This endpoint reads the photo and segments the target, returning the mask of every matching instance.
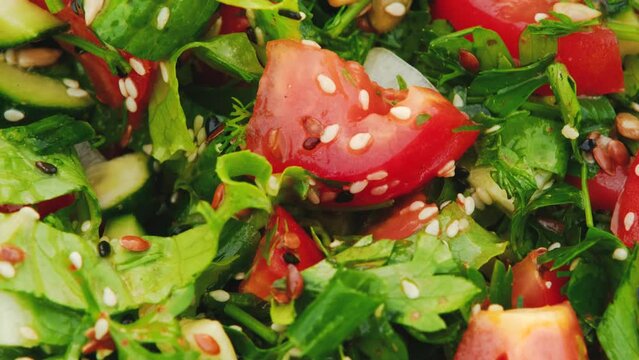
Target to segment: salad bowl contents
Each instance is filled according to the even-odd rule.
[[[490,359],[639,359],[639,257],[635,244],[639,239],[639,9],[638,1],[476,0],[220,0],[4,0],[0,2],[0,328],[0,359]]]

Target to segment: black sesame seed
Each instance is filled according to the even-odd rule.
[[[300,259],[294,254],[290,252],[286,251],[283,256],[284,260],[287,264],[291,264],[296,265],[300,263]]]
[[[51,175],[56,174],[58,170],[56,166],[52,164],[46,162],[40,161],[35,161],[35,166],[41,171],[46,174]]]
[[[99,242],[97,248],[98,248],[98,252],[101,258],[102,257],[106,257],[110,255],[111,251],[111,247],[109,242],[103,240]]]
[[[335,199],[335,202],[340,203],[344,203],[352,201],[354,199],[354,195],[348,191],[343,191],[339,193],[338,193]]]
[[[244,32],[246,33],[249,40],[254,43],[257,44],[257,38],[254,29],[251,27],[250,27]]]
[[[457,166],[455,170],[455,178],[462,180],[467,179],[470,173],[466,168],[459,166]]]
[[[286,9],[280,9],[278,12],[279,15],[293,20],[302,20],[302,15],[300,12]]]
[[[590,139],[586,139],[580,146],[580,149],[584,151],[588,152],[592,151],[595,147],[596,146],[596,142],[592,139],[588,138]]]
[[[312,150],[320,143],[320,139],[316,137],[308,137],[303,143],[303,148],[307,150]]]

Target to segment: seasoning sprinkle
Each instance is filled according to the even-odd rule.
[[[15,277],[16,273],[14,266],[10,263],[6,261],[0,261],[0,276],[1,276],[8,279]]]
[[[425,229],[425,232],[430,235],[437,236],[439,235],[440,229],[440,225],[438,220],[436,219],[428,223],[428,224]]]
[[[363,110],[368,110],[369,106],[370,97],[368,91],[364,89],[363,89],[359,91],[358,98],[360,104]]]
[[[304,45],[316,48],[321,49],[321,46],[316,42],[312,40],[304,39],[300,42]]]
[[[446,230],[446,233],[447,237],[452,238],[456,236],[459,232],[460,228],[460,225],[458,220],[453,220],[448,226]]]
[[[146,70],[143,64],[137,59],[133,57],[129,59],[129,63],[134,71],[139,75],[142,76],[146,75]]]
[[[331,124],[333,125],[326,126],[323,131],[321,135],[320,140],[321,142],[326,144],[331,142],[336,138],[340,128],[341,127],[337,124]]]
[[[384,194],[388,191],[389,186],[387,185],[382,185],[375,187],[371,190],[371,194],[375,196],[380,196]]]
[[[424,208],[419,212],[418,217],[419,220],[425,220],[430,218],[438,213],[438,208],[435,206],[429,206]]]
[[[116,295],[110,287],[105,287],[103,290],[103,294],[102,299],[104,304],[110,307],[115,307],[117,304],[117,297]]]
[[[111,246],[109,242],[105,240],[100,240],[97,246],[99,257],[106,257],[110,255],[111,251]]]
[[[80,270],[82,267],[83,263],[83,259],[80,253],[73,251],[75,252],[71,252],[69,256],[69,260],[75,269],[76,270]]]
[[[220,289],[218,290],[214,290],[209,292],[209,297],[210,295],[215,301],[223,303],[229,301],[231,297],[229,293],[224,290]]]
[[[334,81],[329,77],[323,74],[319,74],[316,79],[322,91],[328,94],[332,94],[335,93],[336,89],[336,85]]]
[[[409,120],[412,114],[410,108],[406,106],[396,106],[390,109],[390,111],[391,115],[400,120]]]
[[[634,212],[629,212],[625,215],[624,220],[624,227],[626,231],[629,231],[635,222],[636,216]]]
[[[12,122],[16,122],[24,119],[26,115],[22,112],[16,109],[9,109],[4,112],[4,118],[8,121]]]
[[[412,281],[407,279],[403,279],[400,283],[401,283],[402,292],[403,292],[405,296],[409,299],[415,299],[419,297],[420,295],[420,291],[417,285]]]
[[[86,97],[89,95],[87,91],[83,89],[77,88],[67,88],[66,91],[67,95],[71,97],[77,98],[81,98]]]
[[[369,144],[372,139],[372,135],[369,133],[357,133],[351,138],[349,142],[349,146],[351,149],[356,151],[359,150],[365,149]]]
[[[47,162],[41,161],[37,161],[36,160],[35,165],[39,170],[48,175],[52,175],[57,173],[58,170],[56,166]]]
[[[367,180],[372,181],[381,180],[385,179],[388,175],[387,171],[381,170],[367,175]]]
[[[362,181],[357,181],[352,183],[349,188],[350,193],[355,194],[362,192],[367,186],[368,185],[368,181],[366,180],[360,180]]]
[[[164,6],[165,7],[162,7],[158,13],[156,20],[156,29],[161,31],[165,28],[169,20],[170,16],[170,10],[168,7]]]
[[[124,85],[127,93],[129,97],[131,97],[135,100],[139,95],[137,87],[133,81],[130,77],[128,77],[124,79]]]
[[[619,248],[615,249],[612,255],[612,257],[614,260],[621,261],[625,261],[628,257],[628,250],[625,248]]]
[[[399,2],[393,2],[385,7],[384,10],[386,13],[392,16],[398,17],[402,16],[406,13],[407,9],[405,5],[403,3]]]
[[[108,320],[102,317],[100,317],[96,322],[94,326],[95,336],[95,340],[100,340],[109,333],[109,324]]]

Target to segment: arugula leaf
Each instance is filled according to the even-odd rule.
[[[608,358],[612,360],[630,359],[639,357],[639,326],[638,322],[639,316],[639,302],[637,299],[637,290],[639,287],[639,259],[637,255],[637,250],[635,249],[629,259],[629,265],[626,271],[621,284],[615,294],[613,301],[608,307],[597,329],[597,336]]]
[[[502,89],[513,87],[529,80],[543,74],[552,62],[554,57],[548,56],[538,61],[524,67],[501,69],[494,69],[481,72],[472,82],[468,90],[468,94],[472,96],[485,96],[496,93]]]
[[[95,133],[93,129],[88,123],[79,121],[65,115],[55,115],[25,126],[14,127],[1,130],[0,135],[4,139],[13,143],[30,149],[40,155],[46,155],[66,149],[76,144],[86,141],[93,140]]]
[[[362,353],[365,358],[385,360],[409,360],[408,350],[401,336],[397,333],[385,318],[370,317],[368,321],[360,325],[358,330],[359,334],[353,341],[355,348]]]
[[[548,35],[558,37],[565,36],[577,32],[582,31],[587,27],[599,24],[599,20],[597,19],[574,22],[569,16],[552,11],[548,13],[555,19],[543,19],[537,24],[532,24],[528,26],[531,34]]]
[[[528,65],[547,57],[554,58],[558,48],[558,42],[557,38],[550,35],[538,34],[531,30],[530,26],[527,26],[521,35],[519,41],[519,47],[520,61],[522,66]]]
[[[217,36],[210,40],[205,42],[198,42],[187,45],[187,49],[194,48],[196,56],[212,67],[236,76],[248,82],[253,82],[258,81],[264,69],[258,60],[253,46],[245,33],[234,33],[230,34]],[[187,50],[183,47],[182,51]]]

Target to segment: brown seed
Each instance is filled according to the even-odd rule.
[[[288,264],[288,274],[286,279],[287,285],[287,293],[289,297],[293,300],[298,298],[303,291],[304,284],[303,279],[299,271],[293,264]]]
[[[46,174],[51,175],[56,174],[58,170],[56,166],[52,164],[42,161],[35,161],[35,166],[41,171]]]
[[[615,171],[615,166],[612,160],[607,152],[600,147],[596,147],[592,153],[595,160],[600,167],[605,172],[610,175],[614,175]]]
[[[459,52],[459,61],[463,68],[472,73],[477,73],[480,69],[480,65],[479,61],[475,55],[471,52],[462,48]]]
[[[217,210],[219,207],[222,201],[223,201],[225,188],[223,182],[216,187],[216,189],[211,204],[213,209]]]
[[[619,113],[616,117],[615,121],[618,132],[625,137],[634,140],[639,140],[639,118],[632,114],[628,113]]]
[[[13,265],[20,263],[24,261],[25,255],[24,251],[20,248],[16,246],[7,244],[8,245],[0,245],[0,261],[3,261],[11,263]]]
[[[36,67],[44,67],[52,65],[56,63],[62,54],[60,50],[56,49],[46,48],[29,48],[25,49],[22,49],[17,52],[17,60],[18,66],[25,68]]]
[[[303,143],[303,148],[307,150],[313,150],[320,142],[320,138],[316,137],[308,137]]]
[[[299,248],[300,244],[300,240],[298,236],[294,233],[292,232],[288,232],[284,234],[283,238],[284,242],[284,246],[290,249],[295,249]]]
[[[308,116],[303,119],[303,124],[304,128],[308,135],[312,136],[313,137],[320,137],[323,131],[323,126],[320,121],[312,117]]]
[[[618,140],[611,140],[607,147],[607,151],[610,157],[615,164],[615,165],[624,167],[628,165],[630,161],[630,157],[627,149],[623,143]]]
[[[220,354],[220,348],[218,342],[214,338],[207,334],[200,333],[194,335],[194,339],[200,349],[205,353],[209,355],[213,355],[214,356]]]
[[[121,238],[119,242],[122,247],[130,251],[135,252],[142,252],[148,250],[152,245],[146,240],[140,237],[131,235],[126,235]]]

